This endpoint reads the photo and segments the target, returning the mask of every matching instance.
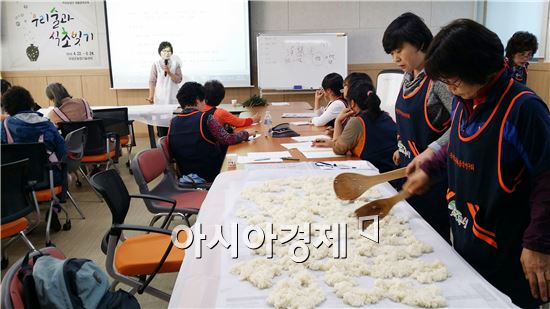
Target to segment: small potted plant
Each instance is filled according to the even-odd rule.
[[[262,98],[259,96],[255,94],[241,104],[244,107],[255,107],[268,105],[266,99]]]

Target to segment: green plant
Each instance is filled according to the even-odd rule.
[[[244,107],[248,107],[265,106],[267,103],[266,99],[262,98],[259,96],[255,94],[248,99],[242,103],[243,108]]]

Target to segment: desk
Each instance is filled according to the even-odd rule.
[[[267,128],[261,124],[257,124],[253,126],[237,129],[239,130],[257,131],[263,135],[256,140],[229,146],[227,153],[245,155],[249,152],[264,152],[287,151],[281,144],[288,143],[292,143],[297,142],[290,138],[274,138],[265,134]],[[311,107],[309,103],[305,102],[291,102],[289,106],[271,106],[250,108],[251,114],[258,113],[263,116],[266,110],[269,110],[273,121],[273,126],[281,123],[299,121],[306,121],[311,118],[282,118],[283,113],[293,112],[295,113],[312,112]],[[311,125],[297,126],[291,125],[291,128],[302,136],[307,136],[324,134],[326,127],[318,127]],[[296,149],[290,149],[289,151],[294,158],[300,159],[300,162],[307,161],[318,161],[323,159],[307,159],[301,152]],[[332,161],[350,160],[358,159],[349,156],[326,159]],[[221,171],[227,171],[227,163],[225,160]],[[242,169],[244,165],[238,164],[236,169]]]
[[[334,176],[342,171],[328,171],[305,169],[286,168],[266,170],[242,170],[222,173],[215,180],[202,206],[196,221],[202,224],[202,233],[208,235],[202,246],[202,259],[196,259],[194,245],[186,250],[185,257],[172,292],[169,308],[201,308],[228,307],[249,308],[268,307],[265,301],[274,287],[262,290],[254,288],[249,282],[239,280],[237,276],[229,275],[229,268],[237,262],[250,259],[250,255],[239,250],[239,259],[231,259],[231,249],[226,249],[219,244],[214,249],[209,249],[205,246],[212,240],[216,224],[228,225],[236,220],[236,213],[239,208],[248,204],[240,195],[243,189],[251,185],[258,185],[260,182],[293,176]],[[418,239],[433,246],[434,251],[424,256],[428,261],[441,260],[453,275],[445,281],[436,283],[443,291],[449,307],[514,307],[509,298],[494,288],[485,280],[446,243],[414,210],[407,202],[399,202],[391,213],[408,219],[409,228]],[[319,306],[324,307],[344,307],[342,302],[323,281],[323,272],[312,272],[328,298]],[[376,187],[383,196],[394,194],[395,190],[386,182]],[[388,300],[382,300],[374,306],[379,307],[404,307],[404,305],[395,303]],[[377,173],[373,170],[359,170],[360,173],[369,174]],[[229,232],[224,227],[225,240],[230,239]],[[363,281],[372,278],[360,277],[360,284],[365,287]],[[275,282],[285,278],[286,274],[275,278]],[[239,248],[244,246],[239,236]],[[238,233],[242,232],[240,223]],[[340,204],[334,207],[345,207]]]

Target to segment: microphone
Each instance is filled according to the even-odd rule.
[[[169,65],[168,64],[168,59],[165,59],[164,62],[165,66]],[[167,72],[165,70],[164,74],[165,78],[167,76]]]

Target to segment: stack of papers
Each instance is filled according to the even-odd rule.
[[[241,164],[258,163],[268,163],[283,162],[282,157],[291,157],[291,154],[287,151],[282,151],[280,152],[251,152],[244,156],[239,156],[237,163]]]
[[[296,122],[291,122],[288,124],[299,126],[309,125],[312,124],[308,121],[294,121]]]

